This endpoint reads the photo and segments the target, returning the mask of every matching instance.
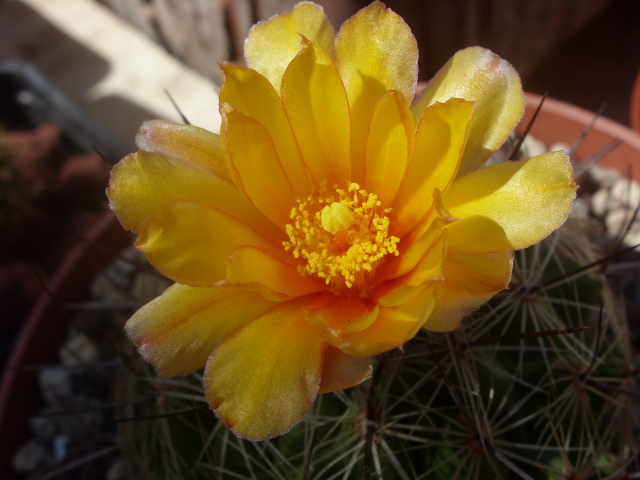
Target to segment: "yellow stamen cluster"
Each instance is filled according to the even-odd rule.
[[[303,258],[307,263],[298,267],[300,274],[315,274],[336,288],[357,286],[363,289],[366,287],[366,273],[371,272],[379,261],[387,254],[399,255],[397,245],[400,239],[388,235],[390,221],[386,215],[391,209],[381,210],[381,204],[376,195],[365,191],[357,183],[350,183],[345,191],[334,186],[332,194],[324,184],[313,194],[304,199],[297,199],[297,206],[293,207],[290,216],[293,223],[285,226],[290,241],[282,243],[286,250],[292,252],[295,258]]]

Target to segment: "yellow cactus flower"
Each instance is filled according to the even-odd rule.
[[[422,328],[434,331],[456,330],[464,316],[510,284],[513,251],[538,242],[564,222],[576,193],[570,164],[564,152],[553,152],[527,160],[481,166],[507,137],[524,113],[524,96],[516,70],[490,51],[476,47],[460,51],[445,65],[411,107],[416,85],[418,50],[407,23],[378,1],[357,12],[335,35],[320,6],[307,2],[252,28],[244,48],[248,67],[222,64],[224,79],[220,94],[221,134],[158,120],[144,123],[137,138],[139,151],[126,157],[113,170],[107,196],[124,227],[138,234],[137,246],[155,267],[176,283],[132,316],[125,329],[144,357],[164,376],[184,374],[204,366],[204,393],[216,415],[240,437],[256,440],[282,435],[304,418],[317,394],[354,386],[370,376],[369,356],[400,347]]]

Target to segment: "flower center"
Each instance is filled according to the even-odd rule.
[[[301,258],[307,262],[303,265],[298,265],[298,271],[303,275],[313,274],[323,279],[327,284],[339,289],[343,286],[351,289],[354,285],[363,291],[367,284],[367,273],[372,271],[382,258],[387,254],[400,255],[397,246],[399,238],[388,235],[390,221],[387,215],[392,209],[381,209],[381,204],[376,195],[363,190],[355,183],[350,183],[345,191],[334,186],[332,194],[323,183],[315,194],[310,194],[306,199],[297,199],[297,206],[293,207],[290,216],[292,223],[285,226],[289,241],[283,242],[285,250],[292,252],[295,258]]]

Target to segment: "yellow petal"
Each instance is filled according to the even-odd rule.
[[[223,110],[222,135],[223,142],[227,145],[231,162],[247,195],[258,209],[277,226],[283,230],[286,224],[290,222],[289,216],[295,198],[291,184],[281,164],[271,137],[265,127],[255,120],[235,110]]]
[[[296,195],[303,197],[309,193],[309,184],[306,172],[293,135],[290,124],[279,96],[273,87],[264,76],[251,69],[226,63],[221,66],[223,74],[223,84],[220,93],[220,102],[229,104],[232,108],[257,121],[266,128],[272,139],[279,159]]]
[[[420,260],[412,271],[401,277],[387,282],[375,288],[371,294],[371,298],[375,299],[376,303],[382,307],[394,307],[410,301],[420,293],[427,282],[439,281],[443,279],[442,268],[442,263],[446,254],[446,235],[443,234],[438,236],[433,240],[429,249]]]
[[[304,315],[306,320],[315,328],[321,331],[323,336],[331,344],[344,333],[360,331],[370,326],[378,315],[378,306],[363,298],[326,293],[317,295],[305,304]]]
[[[352,177],[349,160],[350,130],[349,108],[344,87],[332,60],[320,45],[303,40],[302,50],[291,62],[284,74],[281,93],[285,109],[290,120],[299,149],[311,175],[317,185],[324,180],[330,185],[337,184],[342,185]]]
[[[413,98],[418,68],[418,56],[417,43],[408,26],[401,17],[385,7],[383,3],[376,1],[362,9],[344,23],[336,36],[335,49],[336,64],[344,82],[351,110],[353,181],[358,182],[362,181],[365,146],[369,126],[377,101],[390,90],[395,90],[401,93],[404,98],[409,100]]]
[[[412,300],[396,307],[386,308],[380,308],[378,316],[371,326],[363,331],[343,336],[341,345],[337,345],[345,354],[371,356],[396,348],[400,348],[407,341],[414,337],[429,316],[434,304],[433,282],[425,286],[421,292]]]
[[[224,157],[219,135],[213,133],[198,127],[161,120],[150,120],[143,123],[136,137],[136,144],[142,150],[157,153],[177,159],[189,164],[200,167],[226,180],[231,181]]]
[[[370,378],[372,372],[372,368],[369,364],[369,357],[347,355],[335,347],[329,346],[326,350],[322,371],[322,376],[318,393],[326,393],[345,389],[356,385]]]
[[[331,53],[334,34],[333,30],[321,7],[310,2],[303,2],[298,4],[288,13],[277,15],[267,21],[258,23],[251,28],[245,44],[245,57],[249,66],[267,78],[273,85],[279,92],[283,73],[290,62],[299,53],[301,36],[318,43],[327,51]]]
[[[174,284],[161,295],[138,310],[128,321],[125,328],[128,336],[137,346],[142,356],[157,369],[160,374],[167,376],[186,374],[204,366],[211,352],[237,330],[275,305],[257,294],[230,287],[195,288],[178,284]]]
[[[405,167],[414,145],[415,127],[407,101],[399,92],[391,91],[380,99],[373,115],[365,150],[364,185],[365,189],[376,193],[383,206],[389,206],[394,198],[398,187],[405,173]]]
[[[416,120],[421,116],[426,107],[436,102],[444,102],[454,97],[477,102],[477,108],[470,127],[468,141],[463,156],[458,174],[461,175],[479,166],[496,150],[502,145],[512,130],[520,120],[524,112],[524,96],[519,76],[512,66],[489,50],[479,47],[470,47],[456,53],[440,70],[432,80],[412,108]]]
[[[326,284],[317,276],[302,275],[298,272],[295,264],[287,263],[263,250],[250,246],[242,246],[237,248],[232,252],[228,269],[228,275],[224,282],[224,284],[249,286],[254,285],[257,290],[267,296],[275,293],[285,297],[296,297],[326,290]],[[277,295],[274,299],[278,299]]]
[[[447,254],[443,267],[444,281],[435,283],[435,307],[423,328],[432,331],[451,331],[457,329],[463,318],[488,300],[498,292],[506,288],[510,282],[512,267],[512,255],[509,251],[500,253],[476,254]]]
[[[111,205],[125,228],[139,233],[144,222],[168,202],[183,198],[188,198],[206,203],[250,223],[263,231],[273,233],[277,231],[274,227],[242,194],[233,184],[193,164],[188,164],[181,160],[158,154],[140,151],[126,157],[112,169],[110,183],[107,193]]]
[[[301,311],[303,301],[291,301],[281,303],[249,324],[217,348],[208,361],[204,376],[205,394],[211,407],[219,418],[239,437],[255,440],[262,440],[283,434],[304,418],[318,392],[325,349],[326,345],[316,330],[303,319]]]
[[[152,264],[166,276],[179,283],[194,286],[210,286],[224,279],[227,273],[227,267],[231,252],[239,246],[248,245],[255,246],[283,259],[290,257],[278,242],[264,237],[250,226],[234,217],[203,203],[189,200],[176,200],[155,213],[142,227],[136,245],[146,256]]]
[[[498,252],[524,248],[540,241],[564,222],[570,210],[576,191],[571,164],[564,152],[551,152],[525,161],[501,163],[477,170],[457,179],[451,186],[443,199],[452,216],[459,219],[447,226],[450,252]]]
[[[401,238],[398,247],[400,255],[388,258],[384,263],[377,268],[376,273],[377,281],[382,282],[401,277],[412,271],[429,251],[438,243],[442,234],[442,230],[452,219],[446,216],[447,212],[442,212],[434,205],[429,212],[424,216],[420,224],[408,234]]]
[[[435,189],[445,192],[455,177],[467,137],[468,129],[474,110],[474,104],[460,99],[452,99],[444,103],[436,103],[426,109],[417,128],[415,145],[391,213],[392,234],[401,238],[416,225],[433,204],[433,193]]]

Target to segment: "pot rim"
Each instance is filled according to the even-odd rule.
[[[640,134],[633,130],[619,123],[600,115],[595,122],[592,129],[584,138],[575,153],[579,161],[585,160],[600,149],[615,141],[623,142],[604,157],[598,164],[602,166],[618,169],[622,174],[640,183]],[[558,143],[568,143],[570,147],[592,122],[596,114],[571,104],[555,99],[547,97],[538,116],[531,129],[531,134],[549,146]],[[522,131],[529,122],[541,100],[542,96],[531,93],[525,93],[526,101],[525,114],[516,130]]]
[[[4,367],[0,381],[0,478],[12,479],[17,477],[12,468],[13,455],[29,437],[28,418],[43,405],[37,386],[38,370],[53,361],[67,331],[69,317],[63,304],[87,299],[91,279],[113,259],[114,254],[131,242],[131,236],[121,228],[113,212],[107,209],[88,229],[81,233],[80,238],[85,239],[74,246],[63,260],[54,274],[46,283],[46,289],[41,293],[24,323]]]

